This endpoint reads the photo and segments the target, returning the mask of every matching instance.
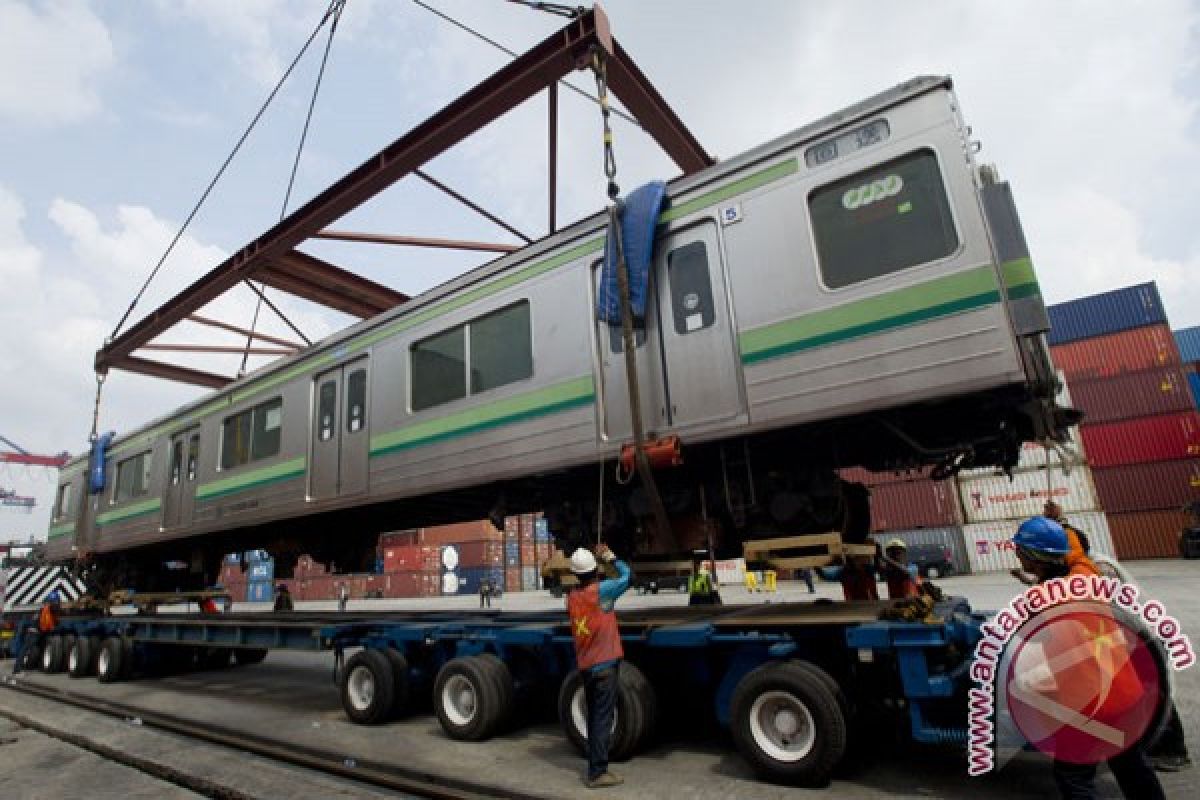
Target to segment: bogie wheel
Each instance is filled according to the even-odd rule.
[[[782,662],[764,665],[747,674],[734,690],[731,709],[731,732],[738,749],[757,771],[769,779],[809,786],[826,785],[833,770],[844,754],[847,746],[847,722],[840,699],[814,665],[795,662]]]
[[[22,647],[21,658],[21,669],[28,671],[32,671],[40,668],[42,653],[42,643],[35,641],[31,641],[28,636]]]
[[[346,665],[340,676],[340,693],[343,707],[351,721],[359,724],[372,725],[381,723],[387,719],[393,709],[394,683],[391,661],[381,650],[367,647],[355,654]]]
[[[90,636],[81,636],[76,639],[67,657],[67,670],[70,677],[75,678],[82,678],[93,674],[95,670],[95,658],[97,646],[97,638]]]
[[[491,675],[496,693],[497,707],[493,724],[493,733],[502,729],[510,723],[513,719],[516,703],[516,688],[513,676],[507,664],[497,656],[491,653],[483,653],[477,656]]]
[[[648,741],[656,725],[657,701],[653,688],[639,668],[627,662],[622,662],[619,667],[616,705],[609,749],[609,759],[616,761],[626,760],[633,755]],[[558,704],[560,721],[567,737],[580,751],[587,753],[587,705],[582,673],[573,670],[564,680],[560,689]]]
[[[480,741],[492,736],[503,709],[495,671],[488,661],[477,656],[453,658],[443,666],[435,679],[433,695],[435,711],[446,734],[455,740]]]
[[[41,654],[41,668],[43,672],[50,674],[58,673],[63,670],[64,655],[63,650],[63,640],[61,636],[51,635],[45,642]]]
[[[397,719],[410,711],[411,697],[411,690],[408,664],[406,658],[397,650],[390,647],[383,651],[391,666],[393,677],[393,698],[390,716]]]
[[[96,663],[96,672],[98,681],[102,683],[113,683],[122,679],[127,673],[127,668],[125,663],[127,650],[121,638],[110,636],[103,640],[98,651]]]
[[[260,663],[266,658],[268,651],[266,648],[240,648],[235,650],[233,656],[235,661],[238,666],[254,665]]]

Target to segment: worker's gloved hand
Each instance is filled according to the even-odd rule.
[[[608,562],[616,561],[616,556],[606,544],[601,543],[597,545],[595,551],[596,555],[603,561]]]

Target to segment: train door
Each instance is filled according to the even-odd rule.
[[[185,527],[191,524],[193,516],[200,444],[200,430],[196,427],[175,435],[171,439],[168,463],[168,476],[165,493],[163,528]]]
[[[365,358],[322,373],[315,379],[310,496],[316,501],[360,493],[367,489],[368,475],[369,440],[367,419],[368,369]]]
[[[672,234],[658,242],[650,283],[644,329],[635,330],[639,389],[646,432],[660,432],[737,416],[744,412],[725,281],[715,224],[706,222]],[[633,434],[620,326],[597,323],[601,355],[604,432],[611,439],[626,440]]]

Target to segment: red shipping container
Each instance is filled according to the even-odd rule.
[[[521,566],[530,566],[535,565],[536,559],[536,554],[534,542],[522,540],[519,547],[520,553],[520,562]]]
[[[1179,510],[1162,510],[1113,514],[1107,514],[1117,559],[1128,560],[1181,557],[1180,540],[1183,529],[1191,525],[1190,516]]]
[[[381,534],[379,538],[379,548],[402,546],[410,546],[418,543],[418,530],[409,530],[389,532]]]
[[[1051,353],[1055,367],[1063,372],[1071,383],[1072,395],[1076,379],[1101,378],[1128,372],[1181,364],[1181,360],[1174,337],[1167,324],[1158,324],[1128,330],[1113,334],[1052,346]]]
[[[1109,512],[1120,512],[1171,509],[1176,511],[1189,502],[1200,500],[1200,460],[1189,459],[1185,460],[1157,462],[1092,469],[1092,476],[1100,506]]]
[[[1183,412],[1082,427],[1080,433],[1089,464],[1094,467],[1104,467],[1160,461],[1183,459],[1200,456],[1200,416],[1194,411]]]
[[[440,546],[424,545],[411,545],[413,546],[392,547],[384,550],[384,569],[385,573],[411,571],[429,571],[438,569],[441,562],[441,550]]]
[[[1119,375],[1108,378],[1076,381],[1071,384],[1072,405],[1086,414],[1082,425],[1088,425],[1195,409],[1187,377],[1180,367],[1165,367]]]
[[[429,545],[442,545],[484,539],[500,540],[501,533],[486,519],[422,529],[419,543]]]
[[[515,592],[521,590],[521,571],[520,567],[511,567],[505,569],[505,591]]]
[[[385,591],[385,596],[392,598],[403,598],[426,597],[438,594],[440,589],[440,574],[435,572],[409,571],[393,573],[386,576]]]
[[[871,490],[872,532],[912,529],[926,527],[944,527],[960,524],[962,517],[959,506],[958,494],[952,481],[935,481],[924,480],[880,485]]]
[[[840,477],[847,482],[861,483],[868,487],[925,480],[929,478],[932,467],[924,467],[917,470],[873,472],[860,467],[851,467],[838,470]]]

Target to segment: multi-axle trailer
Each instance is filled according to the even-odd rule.
[[[767,779],[810,785],[825,783],[857,733],[869,727],[876,736],[885,719],[917,743],[965,744],[967,667],[983,618],[957,598],[940,604],[926,623],[885,620],[892,603],[785,603],[749,606],[660,608],[622,612],[620,626],[627,658],[621,668],[612,757],[619,761],[645,748],[668,717],[701,709],[729,729],[741,754]],[[585,705],[566,616],[558,611],[513,612],[410,612],[189,614],[66,616],[50,634],[38,634],[31,619],[19,620],[13,667],[96,677],[103,683],[197,667],[213,668],[260,662],[270,649],[332,652],[343,708],[356,724],[379,724],[415,709],[428,696],[447,736],[462,740],[483,740],[513,727],[533,708],[556,701],[558,717],[568,738],[581,750],[586,744]]]

